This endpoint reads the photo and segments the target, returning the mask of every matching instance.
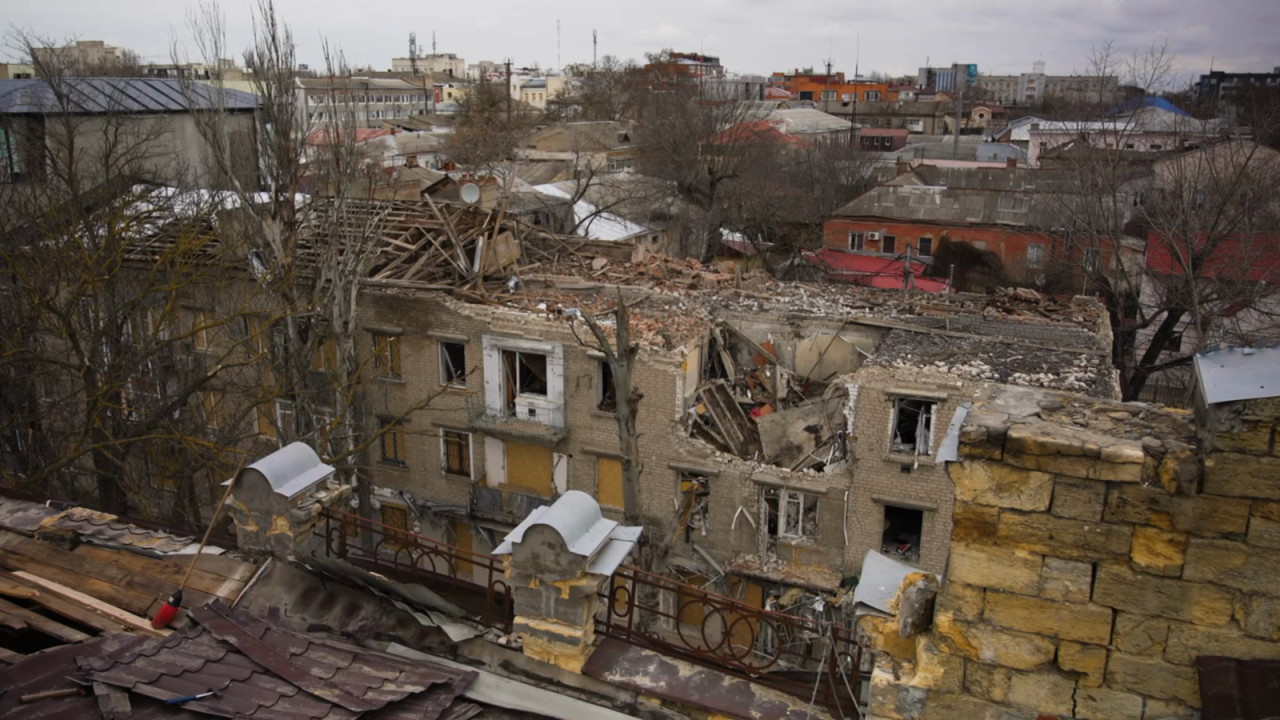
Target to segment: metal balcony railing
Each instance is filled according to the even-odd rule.
[[[534,509],[554,502],[554,498],[488,487],[483,485],[474,485],[471,494],[471,512],[476,515],[500,521],[517,523],[529,515]]]

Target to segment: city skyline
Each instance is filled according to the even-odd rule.
[[[1171,85],[1180,87],[1210,69],[1264,72],[1280,64],[1280,41],[1269,31],[1280,24],[1280,6],[1255,0],[1228,0],[1208,6],[1191,1],[1119,0],[1091,3],[1087,11],[1074,2],[986,4],[982,13],[961,12],[965,7],[952,0],[940,0],[911,8],[873,3],[814,3],[798,12],[764,0],[751,0],[738,9],[720,1],[689,7],[660,0],[639,11],[614,5],[563,3],[546,9],[522,4],[492,3],[482,15],[451,7],[416,18],[411,10],[390,15],[363,13],[327,0],[308,3],[280,0],[276,9],[294,30],[300,63],[322,67],[321,38],[342,49],[349,66],[388,69],[392,58],[407,56],[409,31],[417,32],[419,53],[431,52],[433,31],[438,51],[462,56],[467,62],[511,58],[517,65],[549,67],[592,60],[592,30],[599,34],[598,54],[643,62],[644,54],[665,48],[716,55],[730,72],[760,75],[806,67],[820,68],[830,59],[836,71],[906,75],[927,64],[976,63],[983,75],[1029,72],[1033,61],[1044,60],[1051,75],[1086,72],[1091,47],[1110,41],[1121,57],[1165,41],[1177,60]],[[133,50],[146,62],[167,62],[173,42],[193,56],[185,15],[196,3],[157,6],[124,0],[107,5],[78,0],[16,8],[10,13],[11,28],[29,31],[59,45],[73,39],[101,40]],[[224,3],[229,49],[244,48],[252,31],[251,3]]]

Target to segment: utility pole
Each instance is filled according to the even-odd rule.
[[[953,159],[958,159],[960,130],[960,125],[964,102],[964,95],[965,87],[967,83],[967,78],[965,83],[957,83],[959,90],[956,108],[956,120],[955,135],[953,145]]]
[[[510,58],[505,61],[506,73],[507,97],[506,101],[507,119],[508,126],[510,125],[512,117],[512,99],[513,91],[511,77],[512,79],[512,69],[511,71],[512,62]]]
[[[597,31],[593,28],[593,71],[598,69],[598,40]]]

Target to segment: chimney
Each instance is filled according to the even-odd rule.
[[[323,463],[311,447],[296,441],[244,468],[231,482],[235,483],[228,505],[228,511],[235,524],[239,549],[246,552],[285,557],[307,554],[317,541],[315,530],[321,510],[327,507],[342,507],[350,498],[352,487],[338,484],[334,477],[335,469]]]
[[[1007,157],[1005,163],[1006,161],[1006,168],[1011,169],[1017,169],[1017,157]]]

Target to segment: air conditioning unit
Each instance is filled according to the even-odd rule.
[[[880,240],[881,236],[880,232],[868,232],[866,236],[867,240]]]

